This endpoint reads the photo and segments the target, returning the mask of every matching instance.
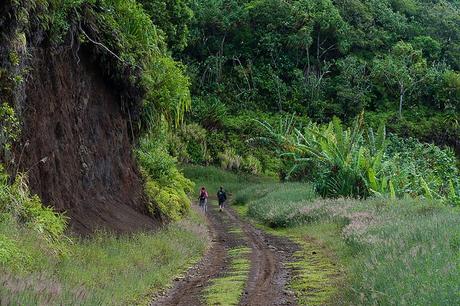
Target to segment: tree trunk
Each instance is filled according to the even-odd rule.
[[[405,92],[404,87],[401,87],[400,91],[399,108],[399,118],[402,118],[402,114],[403,102]]]

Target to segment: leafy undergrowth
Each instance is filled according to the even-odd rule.
[[[250,267],[250,263],[249,254],[252,252],[250,248],[240,246],[233,248],[228,251],[228,255],[230,259],[229,271],[224,276],[214,279],[209,287],[205,291],[205,300],[208,305],[238,305],[239,302],[249,275]]]
[[[159,131],[158,133],[146,135],[141,138],[138,148],[135,151],[140,168],[145,181],[144,189],[149,201],[147,208],[152,215],[160,215],[174,221],[178,221],[189,211],[191,202],[188,195],[193,189],[194,184],[183,175],[177,168],[177,164],[175,158],[171,157],[164,148],[165,138],[165,131]]]
[[[10,219],[1,219],[0,224],[0,243],[2,247],[1,258],[5,245],[19,257],[15,259],[18,264],[4,264],[0,260],[0,305],[120,305],[144,303],[149,299],[149,295],[168,285],[173,278],[184,271],[202,256],[208,243],[206,231],[202,217],[192,212],[186,219],[172,224],[155,233],[140,233],[129,236],[117,237],[101,232],[91,239],[79,240],[66,244],[67,253],[58,257],[53,254],[36,231],[19,225]]]

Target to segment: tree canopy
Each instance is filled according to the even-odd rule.
[[[328,120],[333,114],[352,119],[363,109],[390,108],[397,110],[401,95],[388,80],[398,74],[404,85],[404,103],[427,106],[442,112],[447,106],[458,110],[459,101],[455,94],[447,95],[443,84],[460,69],[460,5],[458,1],[391,0],[305,0],[285,1],[281,0],[231,1],[199,0],[190,2],[194,17],[190,26],[190,37],[188,46],[180,56],[188,64],[193,83],[192,92],[196,95],[217,98],[234,109],[253,109],[271,111],[295,111],[319,120]],[[425,77],[428,72],[437,76]]]

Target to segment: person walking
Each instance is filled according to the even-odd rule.
[[[207,208],[208,192],[207,193],[205,186],[201,187],[199,199],[199,205],[202,211],[205,213],[207,212]]]
[[[217,191],[217,196],[219,204],[219,211],[222,211],[224,207],[225,201],[227,200],[227,196],[225,191],[224,190],[222,186],[221,186],[218,192]]]

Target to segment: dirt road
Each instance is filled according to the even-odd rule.
[[[215,205],[210,205],[208,216],[209,229],[214,238],[212,246],[202,260],[186,274],[184,278],[176,279],[171,289],[153,302],[150,306],[163,305],[180,305],[187,306],[204,305],[203,299],[204,289],[209,285],[211,280],[220,277],[225,276],[229,269],[229,260],[227,250],[242,245],[249,247],[251,251],[250,259],[251,268],[246,286],[241,298],[240,305],[295,305],[295,298],[293,293],[287,290],[286,285],[289,279],[291,271],[285,267],[285,263],[291,262],[293,253],[299,248],[296,244],[284,238],[283,239],[271,236],[255,228],[250,224],[243,221],[232,208],[228,208],[223,212],[219,212]],[[235,236],[235,232],[241,233]]]

